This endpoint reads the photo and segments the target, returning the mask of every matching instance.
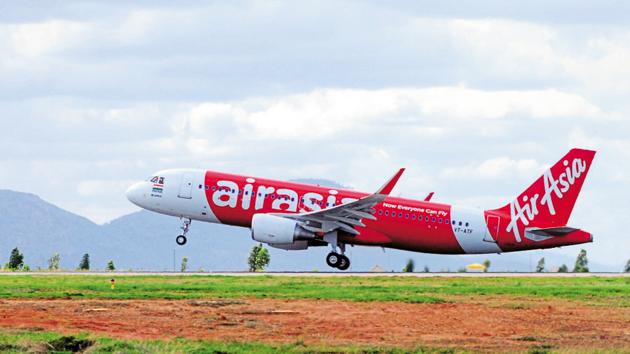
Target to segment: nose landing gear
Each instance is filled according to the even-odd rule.
[[[186,244],[187,240],[186,235],[189,229],[189,227],[191,223],[191,219],[190,218],[186,218],[183,220],[183,224],[181,228],[183,232],[182,234],[176,237],[176,243],[181,246]]]

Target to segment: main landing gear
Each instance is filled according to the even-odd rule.
[[[326,261],[329,266],[341,270],[346,270],[348,269],[350,265],[350,261],[348,257],[343,254],[341,254],[334,252],[330,252],[326,257]]]
[[[183,232],[182,234],[176,237],[176,243],[181,246],[186,244],[187,240],[186,235],[189,230],[189,227],[191,223],[191,219],[190,218],[186,218],[183,220],[183,224],[181,228]]]
[[[341,270],[347,270],[350,266],[350,262],[349,257],[345,256],[345,252],[346,244],[338,242],[337,232],[333,231],[328,233],[324,235],[323,239],[331,246],[332,250],[326,257],[326,261],[329,266]],[[339,247],[341,254],[337,253],[337,247]]]

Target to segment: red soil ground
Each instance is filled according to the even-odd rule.
[[[152,339],[167,339],[177,337],[230,341],[294,342],[299,340],[307,344],[347,345],[452,347],[476,351],[511,351],[526,350],[538,345],[565,350],[593,350],[607,348],[630,351],[630,308],[615,308],[564,301],[517,301],[513,299],[489,298],[482,301],[460,301],[450,304],[416,304],[385,302],[360,303],[339,301],[243,299],[225,300],[35,300],[0,300],[0,328],[36,328],[65,333],[89,332],[117,338]]]

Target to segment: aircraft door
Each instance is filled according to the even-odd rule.
[[[497,216],[492,215],[488,215],[486,219],[486,220],[488,231],[483,240],[487,242],[491,242],[498,243],[498,239],[500,222],[500,218]]]
[[[190,173],[185,173],[182,175],[182,179],[179,188],[178,198],[192,199],[192,191],[193,175]]]

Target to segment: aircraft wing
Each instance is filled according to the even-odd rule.
[[[365,227],[361,219],[376,220],[373,207],[384,200],[392,190],[404,171],[404,168],[402,168],[378,190],[373,194],[351,202],[320,210],[305,213],[295,214],[276,214],[276,215],[300,221],[300,225],[307,230],[317,233],[326,233],[337,230],[342,230],[352,235],[357,235],[360,233],[353,226]]]

